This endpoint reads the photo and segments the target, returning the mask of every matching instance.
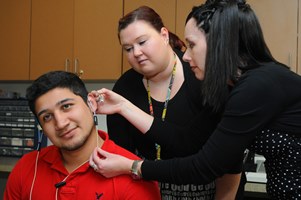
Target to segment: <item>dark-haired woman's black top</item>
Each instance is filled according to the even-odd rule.
[[[188,157],[155,162],[149,161],[145,161],[142,166],[142,173],[144,178],[177,183],[206,183],[227,172],[236,165],[241,162],[241,154],[248,148],[262,155],[266,158],[265,164],[268,182],[267,183],[267,191],[273,199],[301,199],[301,84],[301,77],[283,66],[275,63],[267,63],[259,67],[245,72],[232,90],[228,99],[221,121],[207,142],[197,154]],[[156,134],[156,131],[151,131],[150,134]],[[182,133],[178,132],[179,137]],[[157,127],[150,127],[154,129]]]

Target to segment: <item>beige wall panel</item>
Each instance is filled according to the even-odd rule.
[[[297,62],[297,26],[298,0],[250,0],[248,1],[256,13],[258,17],[262,27],[265,39],[274,57],[279,61],[291,67],[291,70],[296,72]]]
[[[299,12],[298,21],[299,22],[298,29],[298,42],[297,57],[297,61],[298,67],[297,71],[299,75],[300,74],[301,76],[301,0],[299,0],[299,10],[298,14]]]
[[[206,1],[204,0],[177,0],[176,20],[176,33],[184,42],[184,33],[185,21],[187,16],[190,12],[191,11],[193,6],[197,6],[202,4]]]

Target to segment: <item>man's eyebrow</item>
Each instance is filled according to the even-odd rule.
[[[65,102],[75,100],[72,98],[67,98],[65,99],[64,99],[56,103],[56,107],[57,106],[64,104]],[[47,111],[47,109],[45,109],[41,111],[37,114],[38,117]]]

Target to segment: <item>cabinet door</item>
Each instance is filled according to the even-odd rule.
[[[262,27],[265,39],[270,50],[273,56],[279,61],[291,67],[291,70],[296,72],[297,62],[297,26],[298,0],[260,0],[262,1],[254,0],[249,0],[248,2],[252,7],[258,17]]]
[[[124,0],[124,15],[125,15],[130,12],[139,7],[144,5],[148,6],[152,8],[159,14],[162,19],[164,24],[168,29],[169,30],[175,33],[176,29],[175,26],[176,26],[175,22],[176,20],[176,0],[145,0],[143,1],[139,0]],[[123,53],[123,72],[124,72],[131,68],[131,67],[128,62],[126,57]],[[118,24],[118,20],[116,23],[116,28]]]
[[[0,0],[0,24],[1,28],[0,35],[0,66],[1,64],[0,80],[29,80],[29,56],[30,34],[30,0]]]
[[[30,80],[35,79],[42,74],[52,70],[70,70],[71,63],[73,56],[73,33],[74,5],[73,0],[32,0],[32,24],[31,35]],[[65,61],[69,59],[69,63]]]
[[[121,47],[118,40],[117,33],[117,28],[118,20],[122,17],[123,1],[121,0],[84,0],[77,0],[75,3],[74,36],[74,59],[77,60],[75,67],[75,71],[85,80],[94,80],[98,79],[107,80],[117,79],[121,74],[122,59],[121,52]]]
[[[197,6],[202,4],[207,0],[177,0],[176,20],[176,34],[184,41],[185,41],[184,34],[185,22],[187,17],[191,10],[192,10],[193,6]]]

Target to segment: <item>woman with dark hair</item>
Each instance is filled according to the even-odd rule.
[[[127,14],[119,20],[118,29],[118,37],[128,61],[132,68],[123,74],[117,81],[114,86],[113,91],[125,97],[139,108],[155,117],[159,121],[158,126],[154,126],[154,132],[160,136],[169,139],[165,142],[159,142],[154,138],[148,137],[148,134],[133,126],[130,121],[120,113],[107,116],[107,125],[110,138],[119,145],[135,153],[145,159],[154,160],[167,159],[177,157],[190,155],[197,152],[200,147],[204,144],[216,126],[220,118],[220,112],[213,113],[210,107],[201,105],[200,81],[196,79],[188,64],[182,60],[184,44],[176,35],[172,33],[165,27],[161,18],[154,10],[146,6],[142,6]],[[199,199],[210,200],[215,198],[215,179],[205,184],[172,184],[167,181],[160,183],[160,187],[162,199]],[[165,125],[170,123],[175,124],[172,128],[181,127],[187,127],[195,123],[199,124],[202,120],[202,124],[197,131],[185,132],[185,138],[173,138],[173,132],[166,128]],[[235,196],[236,190],[240,174],[234,176],[238,181],[234,181],[232,185],[228,188],[224,186],[217,188],[218,195],[223,197],[227,193]],[[235,180],[229,174],[229,177],[225,176],[221,181],[231,178],[231,181]]]
[[[200,6],[193,8],[186,21],[185,30],[185,38],[187,42],[187,49],[184,55],[184,60],[188,61],[197,78],[203,80],[202,89],[203,103],[212,106],[215,110],[224,109],[221,120],[214,132],[203,147],[197,154],[187,157],[154,162],[146,160],[138,163],[137,169],[142,178],[179,183],[207,183],[224,174],[241,162],[241,155],[247,148],[266,157],[265,165],[267,176],[267,191],[272,199],[301,199],[301,77],[273,58],[264,40],[259,22],[255,14],[248,4],[242,0],[217,0],[208,2]],[[103,155],[106,159],[99,159],[94,153],[92,159],[99,166],[99,172],[107,176],[111,176],[124,173],[129,173],[133,161],[96,149],[99,154]],[[110,104],[110,98],[123,101],[123,98],[105,90],[100,90]],[[139,116],[139,124],[143,120],[152,122],[155,120],[143,113],[136,112]],[[98,104],[98,112],[104,110],[107,104]],[[118,111],[124,112],[120,106]],[[133,119],[135,113],[131,113]]]

